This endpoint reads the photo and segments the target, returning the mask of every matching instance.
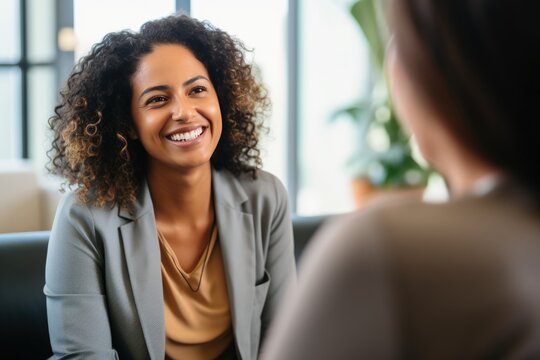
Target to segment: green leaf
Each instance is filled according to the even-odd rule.
[[[360,26],[369,44],[371,52],[373,55],[379,68],[382,69],[384,61],[384,57],[386,46],[386,41],[384,38],[384,31],[380,28],[384,27],[379,20],[379,14],[381,11],[377,0],[358,0],[351,8],[351,14]]]
[[[379,79],[375,83],[370,95],[361,100],[357,103],[337,111],[332,114],[330,121],[334,121],[345,114],[356,125],[359,138],[356,151],[347,162],[347,167],[356,175],[368,177],[376,186],[407,186],[412,184],[407,178],[407,173],[413,171],[417,174],[414,184],[419,185],[425,185],[432,170],[419,165],[413,158],[410,143],[410,136],[403,129],[397,118],[392,105],[384,79],[383,68],[385,52],[389,34],[383,13],[384,0],[357,0],[350,9],[351,14],[358,24],[366,39],[375,64],[379,71]],[[370,132],[376,128],[383,129],[386,133],[390,142],[390,147],[384,151],[377,151],[371,147],[367,139]],[[382,105],[390,111],[389,118],[377,121],[377,111]]]

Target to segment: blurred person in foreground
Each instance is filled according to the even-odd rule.
[[[76,67],[70,77],[50,124],[54,134],[52,161],[53,171],[65,177],[76,189],[64,198],[56,214],[48,248],[45,289],[49,327],[54,358],[89,359],[252,359],[258,357],[259,345],[288,285],[295,280],[292,231],[285,189],[278,179],[262,170],[258,147],[262,117],[268,101],[266,93],[253,74],[251,65],[246,62],[242,43],[208,23],[183,15],[174,15],[145,23],[139,32],[124,31],[107,34]]]
[[[540,359],[540,175],[538,148],[540,141],[540,1],[533,0],[393,0],[388,9],[394,37],[387,56],[387,73],[395,106],[404,124],[414,135],[425,158],[445,177],[451,192],[450,202],[442,204],[428,204],[402,199],[372,207],[329,225],[319,233],[301,265],[299,287],[273,329],[263,352],[266,359],[488,359]]]

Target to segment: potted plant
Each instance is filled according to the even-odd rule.
[[[410,137],[401,127],[391,103],[384,75],[384,60],[386,45],[389,38],[389,33],[383,15],[382,2],[378,0],[358,0],[351,6],[351,13],[361,29],[367,41],[372,57],[373,76],[371,90],[367,96],[356,103],[338,111],[334,114],[333,119],[346,115],[357,127],[359,134],[358,148],[349,160],[348,165],[355,179],[353,187],[359,207],[376,189],[401,188],[424,188],[432,171],[416,159],[413,155],[413,148]]]

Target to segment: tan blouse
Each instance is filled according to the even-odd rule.
[[[165,305],[166,358],[173,359],[215,359],[232,345],[233,337],[229,302],[222,256],[217,234],[217,226],[214,226],[209,244],[193,271],[187,273],[182,269],[174,252],[162,234],[158,233],[161,255],[161,269],[162,273]]]

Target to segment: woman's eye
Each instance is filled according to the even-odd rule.
[[[156,103],[160,103],[165,101],[168,99],[164,96],[160,96],[155,96],[151,98],[147,101],[147,105],[150,104]]]
[[[202,86],[197,86],[192,89],[190,93],[193,94],[199,94],[206,91],[206,88]]]

